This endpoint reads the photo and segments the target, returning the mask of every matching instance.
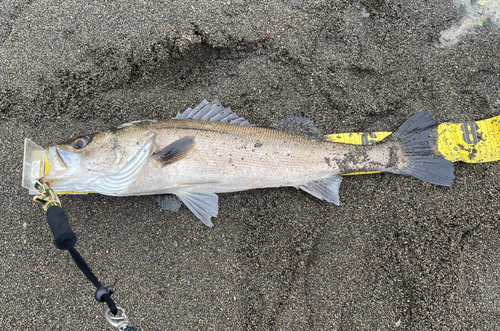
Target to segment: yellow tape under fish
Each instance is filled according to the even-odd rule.
[[[455,162],[460,161],[470,163],[482,163],[496,161],[500,161],[500,116],[476,122],[454,123],[443,123],[438,126],[438,148],[442,155],[448,160]],[[328,139],[333,142],[360,145],[368,145],[380,141],[391,134],[391,132],[366,132],[362,133],[347,133],[326,135]],[[44,173],[47,174],[50,170],[47,157],[45,157],[44,168]],[[57,194],[82,194],[82,192],[72,191],[58,191]],[[373,172],[360,172],[348,174],[351,175],[377,173],[378,171]]]
[[[496,161],[500,161],[500,116],[476,122],[454,123],[443,123],[438,126],[438,148],[441,154],[448,160],[455,162],[460,161],[470,163],[482,163]],[[366,132],[364,133],[355,133],[333,134],[327,136],[330,141],[341,143],[364,145],[368,145],[379,141],[390,135],[392,132],[376,132],[372,133]],[[356,172],[348,175],[366,174],[378,172]]]

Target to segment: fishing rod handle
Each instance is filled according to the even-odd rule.
[[[47,222],[50,228],[54,238],[54,243],[56,247],[62,250],[66,250],[68,245],[74,246],[76,242],[77,238],[74,232],[72,231],[71,226],[66,215],[64,211],[61,207],[57,206],[53,206],[48,209],[46,214],[47,218]]]

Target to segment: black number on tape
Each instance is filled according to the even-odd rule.
[[[461,124],[460,128],[461,128],[463,134],[462,135],[464,141],[468,144],[477,144],[479,141],[478,136],[478,132],[479,126],[474,122],[468,122]]]
[[[361,137],[362,145],[368,145],[372,144],[376,142],[376,140],[370,139],[368,138],[377,138],[377,135],[373,133],[366,132],[364,133],[363,133]]]

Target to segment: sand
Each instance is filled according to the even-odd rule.
[[[307,115],[323,133],[393,130],[417,111],[429,110],[438,122],[478,120],[500,115],[500,34],[496,20],[486,19],[451,45],[440,43],[441,33],[463,23],[467,10],[452,1],[391,1],[387,0],[337,1],[162,1],[105,1],[5,0],[0,3],[0,162],[2,171],[0,207],[4,215],[0,224],[0,325],[6,330],[110,330],[104,319],[105,306],[93,300],[94,290],[67,253],[55,249],[43,212],[20,186],[24,137],[44,146],[139,119],[166,119],[206,98],[218,100],[257,125],[270,125],[287,115]],[[133,324],[144,330],[500,330],[500,162],[484,164],[455,164],[456,181],[451,188],[439,187],[402,176],[383,174],[345,177],[340,190],[340,208],[291,188],[257,190],[220,195],[220,211],[212,229],[205,226],[184,207],[177,213],[162,211],[151,197],[61,196],[61,201],[78,237],[77,248],[105,285],[118,278],[114,300],[128,311]]]

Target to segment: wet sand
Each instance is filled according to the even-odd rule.
[[[268,126],[289,114],[307,116],[325,133],[393,130],[417,111],[429,110],[438,122],[478,120],[500,115],[500,34],[496,20],[486,19],[452,45],[440,43],[441,33],[463,22],[467,10],[451,1],[300,1],[110,1],[96,2],[41,0],[0,2],[0,158],[2,173],[0,207],[4,214],[0,226],[0,325],[7,330],[108,330],[103,314],[106,307],[93,299],[94,289],[66,253],[55,249],[42,210],[32,202],[25,189],[20,188],[24,137],[43,146],[138,119],[166,119],[206,98],[217,99],[253,123]],[[345,177],[340,189],[341,203],[339,208],[292,188],[268,189],[219,195],[220,210],[213,229],[207,228],[184,207],[177,213],[162,211],[152,197],[61,196],[61,201],[78,237],[77,248],[102,282],[108,285],[114,276],[119,279],[113,299],[129,311],[132,322],[143,330],[500,330],[500,162],[484,164],[455,164],[456,181],[451,188],[439,187],[410,178],[388,174]]]

